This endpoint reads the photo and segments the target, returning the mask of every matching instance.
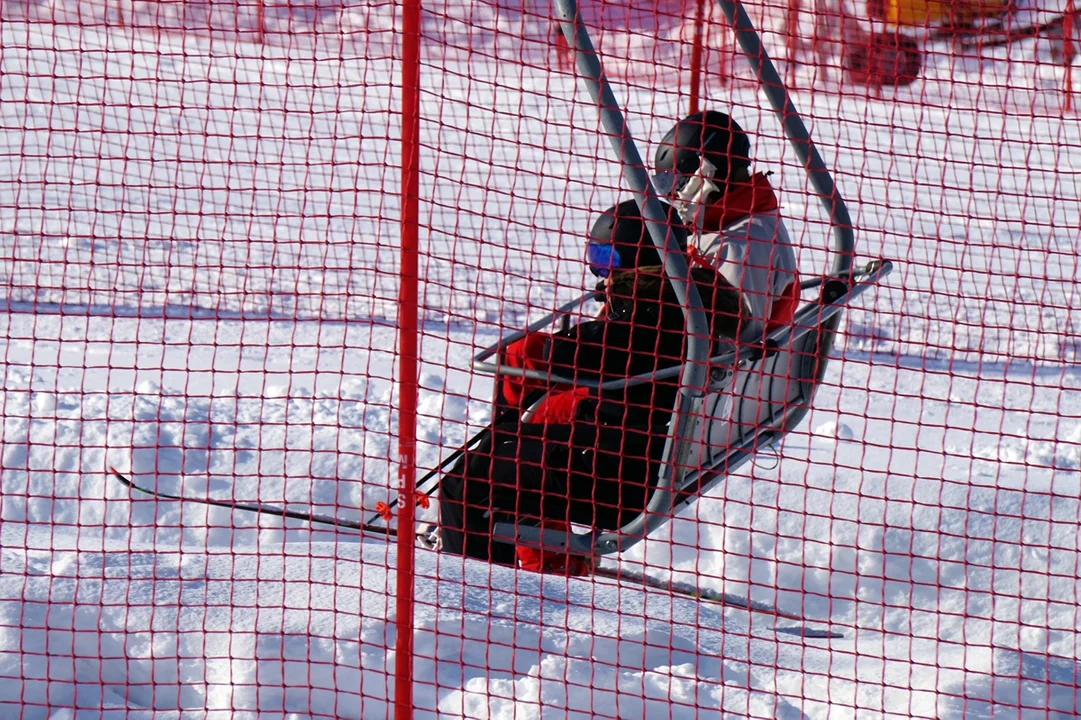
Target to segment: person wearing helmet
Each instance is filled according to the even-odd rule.
[[[593,223],[586,243],[585,258],[590,271],[598,280],[598,297],[608,300],[603,313],[611,320],[615,306],[626,312],[623,296],[631,292],[631,282],[648,283],[661,272],[662,260],[646,229],[636,202],[629,200],[607,209]],[[545,371],[550,361],[562,365],[578,365],[584,368],[599,369],[603,366],[616,369],[607,374],[624,372],[627,363],[625,347],[642,347],[646,355],[644,359],[636,357],[635,364],[649,365],[656,359],[654,351],[656,340],[644,326],[627,333],[623,324],[614,330],[601,322],[579,324],[564,334],[533,333],[510,345],[504,353],[503,364],[517,368]],[[587,388],[572,388],[548,392],[538,406],[532,409],[529,416],[531,422],[567,422],[574,418],[579,403],[589,396]],[[512,406],[518,405],[539,383],[506,376],[502,384],[502,398]],[[662,202],[669,224],[684,229],[679,235],[680,248],[685,249],[686,228],[674,207]],[[631,402],[642,408],[658,406],[648,394],[646,385],[630,391]],[[702,263],[708,270],[697,270],[701,283],[713,284],[715,271],[706,263]],[[682,314],[678,317],[666,318],[668,326],[682,331]],[[680,312],[674,304],[664,307],[665,313]],[[641,269],[642,273],[627,275],[619,271]],[[657,308],[640,301],[639,307]],[[643,286],[639,294],[650,292]],[[666,407],[671,408],[671,402],[661,402]],[[656,297],[657,287],[650,291]],[[674,295],[667,299],[675,302]]]
[[[793,245],[780,215],[778,201],[766,174],[751,172],[751,147],[749,137],[734,119],[719,111],[703,111],[689,115],[677,123],[663,138],[655,154],[654,186],[675,205],[686,222],[696,230],[698,251],[713,262],[723,276],[741,292],[750,321],[743,336],[764,333],[791,322],[798,305],[800,289],[797,263]]]
[[[596,395],[533,380],[505,378],[501,390],[505,401],[519,406],[534,388],[550,391],[529,421],[496,425],[483,443],[465,453],[440,482],[440,539],[442,551],[538,571],[584,573],[589,571],[584,560],[557,553],[534,551],[494,540],[490,533],[495,522],[507,521],[565,530],[570,522],[608,530],[621,527],[643,511],[657,474],[680,381],[675,377]],[[601,316],[556,333],[532,333],[505,348],[503,364],[577,380],[609,381],[680,365],[686,346],[685,319],[636,204],[630,200],[607,210],[593,226],[585,252],[591,271],[603,282],[597,287],[605,305]],[[710,318],[713,337],[736,337],[742,317],[739,293],[712,267],[702,262],[690,271]],[[680,223],[678,214],[668,207],[669,229]]]

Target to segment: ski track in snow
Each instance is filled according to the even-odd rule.
[[[142,549],[89,537],[62,539],[41,526],[5,523],[0,613],[20,616],[22,642],[50,647],[50,663],[40,676],[27,675],[19,696],[24,703],[44,703],[47,680],[50,705],[113,709],[116,717],[143,717],[138,711],[188,709],[228,718],[228,712],[290,712],[313,717],[376,717],[386,713],[387,672],[393,669],[393,623],[386,619],[392,599],[393,548],[377,543],[281,543],[280,554],[176,551],[152,545]],[[593,708],[616,703],[621,712],[640,715],[674,703],[701,707],[790,708],[774,696],[772,681],[753,666],[754,653],[775,652],[772,639],[749,639],[747,625],[724,617],[714,608],[602,583],[563,580],[491,569],[490,587],[464,581],[462,567],[419,551],[416,620],[416,703],[421,712],[475,715],[490,693],[504,697],[490,708],[496,717],[516,703],[562,705],[570,716],[593,717]],[[780,650],[794,661],[806,651],[795,644]],[[9,674],[19,673],[17,654],[5,653]],[[489,571],[470,565],[466,575],[475,580]],[[745,643],[731,648],[727,632],[745,637]],[[44,590],[49,601],[24,599]],[[490,653],[498,645],[514,651]],[[470,661],[487,656],[483,666]]]
[[[0,268],[12,313],[0,315],[3,435],[0,497],[0,711],[33,720],[83,718],[385,717],[393,690],[393,549],[270,518],[129,496],[102,474],[108,462],[174,492],[304,506],[354,519],[390,496],[397,420],[393,387],[397,252],[377,252],[377,241],[396,237],[391,138],[396,134],[387,57],[324,57],[306,46],[238,45],[207,59],[216,41],[2,22],[0,134],[6,146],[49,156],[38,164],[0,157],[0,204],[20,211],[0,218]],[[1079,125],[1056,117],[1042,89],[1059,81],[1047,66],[1003,76],[962,66],[932,60],[927,79],[891,101],[801,92],[796,99],[854,211],[862,255],[895,258],[899,271],[846,316],[846,332],[809,418],[782,443],[780,467],[750,466],[623,560],[832,621],[847,637],[827,642],[774,635],[767,618],[599,582],[541,578],[418,552],[415,695],[421,717],[567,717],[1037,717],[1077,715],[1078,544],[1081,519],[1081,383],[1076,336],[1079,184],[1074,155],[1054,146],[1081,146]],[[426,172],[466,180],[464,187],[425,176],[425,321],[444,324],[423,336],[418,461],[426,469],[488,420],[491,382],[468,371],[476,347],[573,297],[587,280],[578,259],[581,232],[620,184],[591,114],[569,75],[534,79],[449,54],[428,58],[424,115]],[[764,168],[774,169],[805,269],[823,267],[824,218],[751,88],[731,91]],[[662,135],[682,98],[618,85],[646,149]],[[221,318],[103,317],[92,309],[117,305],[135,308],[196,307]],[[450,14],[447,37],[506,20]],[[487,178],[456,147],[500,169]],[[602,49],[641,41],[612,35]]]

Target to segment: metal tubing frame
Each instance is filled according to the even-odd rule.
[[[472,366],[475,371],[533,380],[546,384],[562,384],[588,388],[600,392],[620,390],[633,386],[673,378],[682,371],[679,366],[605,382],[577,379],[556,374],[501,365],[485,361],[503,348],[530,333],[551,325],[561,316],[592,295],[588,294],[570,302],[528,326],[526,330],[514,332],[486,348],[475,357]],[[711,371],[720,367],[733,369],[761,357],[762,351],[760,346],[730,342],[726,343],[734,348],[710,357],[707,362]],[[805,327],[799,330],[782,326],[766,336],[766,342],[783,347],[801,338],[814,328]],[[873,283],[892,272],[892,261],[876,261],[850,278]],[[826,303],[821,311],[812,310],[821,324],[833,318],[845,303]],[[833,279],[828,276],[824,278],[815,278],[800,284],[805,289],[821,286],[824,279]],[[862,283],[846,296],[849,300],[863,293],[865,289]]]
[[[603,383],[567,377],[551,373],[512,367],[489,361],[498,352],[528,334],[552,325],[572,310],[595,296],[596,292],[589,292],[565,304],[531,324],[524,330],[514,332],[501,338],[474,356],[472,366],[474,371],[493,375],[497,374],[534,380],[546,384],[569,384],[603,391],[621,389],[646,382],[674,377],[679,372],[680,368],[671,368]],[[891,261],[872,261],[865,266],[836,276],[827,275],[801,280],[801,291],[820,287],[828,280],[845,280],[856,282],[867,279],[873,282],[879,277],[878,273],[884,262],[892,267]],[[755,356],[757,351],[745,346],[742,352],[731,351],[710,357],[708,361],[711,369],[720,364],[737,365]],[[821,318],[826,321],[836,313],[830,312]],[[780,331],[776,331],[774,335],[785,335]]]
[[[602,72],[600,61],[578,11],[576,0],[556,0],[555,5],[561,29],[575,53],[577,68],[599,112],[602,125],[608,134],[616,157],[622,166],[622,175],[638,206],[651,238],[661,256],[666,274],[684,313],[688,338],[686,356],[680,375],[680,386],[662,457],[658,481],[643,513],[615,533],[591,533],[594,551],[616,552],[627,548],[666,522],[674,500],[673,490],[686,472],[686,460],[690,447],[686,441],[693,427],[692,422],[705,391],[708,374],[707,368],[711,341],[711,331],[696,287],[690,280],[689,270],[682,249],[686,239],[677,235],[681,230],[669,227],[666,216],[610,85]],[[520,527],[515,535],[527,541],[534,539],[547,546],[537,528]]]
[[[614,533],[591,532],[583,535],[497,522],[492,534],[500,539],[530,546],[582,554],[605,554],[624,551],[670,520],[686,470],[686,459],[690,449],[689,437],[694,409],[700,404],[708,375],[710,334],[701,301],[677,241],[667,230],[666,219],[643,162],[606,78],[588,33],[578,13],[576,0],[555,0],[561,29],[575,53],[577,67],[600,113],[600,117],[652,239],[662,257],[666,272],[687,319],[688,349],[680,377],[680,388],[664,451],[658,483],[641,515]],[[843,275],[851,270],[855,251],[854,231],[848,210],[787,91],[740,0],[717,0],[796,154],[830,217],[834,239],[833,275]],[[842,303],[823,313],[818,328],[803,330],[801,337],[818,330],[817,346],[823,365],[843,308]],[[795,427],[805,414],[807,408],[790,408],[779,421],[779,429],[762,431],[738,448],[739,465],[746,460],[761,438]],[[785,329],[789,344],[796,339],[796,333]],[[626,387],[628,381],[616,381]]]
[[[743,6],[741,0],[717,0],[721,10],[732,26],[744,55],[757,76],[760,85],[782,126],[784,133],[795,153],[804,167],[812,186],[829,214],[834,236],[833,274],[841,275],[851,268],[855,251],[854,229],[847,207],[791,98],[786,86],[761,43],[760,37]]]

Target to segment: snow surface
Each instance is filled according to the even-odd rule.
[[[244,44],[233,38],[13,22],[0,23],[0,268],[7,294],[1,317],[3,450],[0,484],[0,717],[43,718],[385,718],[393,692],[394,548],[251,514],[132,497],[102,474],[108,463],[171,491],[303,506],[355,520],[388,496],[396,452],[395,343],[397,236],[392,52],[303,44]],[[466,717],[1072,717],[1081,713],[1077,674],[1081,497],[1081,378],[1077,337],[1081,125],[1059,111],[1062,67],[934,56],[926,80],[878,99],[830,86],[795,97],[854,211],[862,257],[892,256],[900,269],[846,319],[845,333],[808,419],[777,448],[782,460],[748,467],[620,563],[754,597],[832,623],[845,638],[811,641],[772,632],[770,619],[605,582],[537,577],[417,551],[416,715]],[[426,469],[489,419],[490,382],[468,371],[473,352],[578,293],[588,280],[577,257],[591,214],[615,201],[620,181],[593,112],[571,77],[500,61],[514,57],[502,11],[482,23],[480,6],[445,20],[448,38],[468,42],[468,18],[494,35],[478,56],[429,45],[424,73],[422,379],[419,462]],[[728,87],[706,85],[754,134],[759,167],[772,170],[807,273],[824,267],[826,221],[764,103],[746,83]],[[658,90],[628,62],[617,74],[632,126],[648,154],[687,98]]]

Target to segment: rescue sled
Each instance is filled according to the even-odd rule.
[[[961,29],[970,28],[983,19],[1000,17],[1009,11],[1010,3],[1006,0],[869,0],[866,4],[868,14],[872,19],[882,21],[894,26],[911,27],[925,27],[932,26],[948,29],[956,28]]]
[[[493,361],[503,348],[529,333],[560,324],[591,292],[478,353],[472,367],[480,373],[521,377],[588,388],[592,394],[678,375],[683,392],[678,394],[658,481],[644,513],[614,533],[595,529],[579,533],[508,523],[495,523],[495,538],[522,546],[592,556],[621,552],[641,541],[764,449],[797,427],[808,411],[828,363],[828,357],[844,308],[892,272],[890,261],[872,261],[856,269],[854,233],[848,210],[773,64],[762,47],[758,34],[739,0],[718,0],[788,139],[830,217],[833,229],[832,262],[824,276],[803,282],[804,302],[790,326],[775,329],[765,339],[745,337],[721,347],[721,352],[711,357],[705,314],[676,238],[666,237],[663,210],[577,10],[576,0],[555,0],[561,29],[574,49],[579,72],[601,114],[601,120],[653,240],[664,259],[665,270],[682,305],[689,334],[684,366],[605,383],[582,381],[500,365]]]
[[[1029,8],[1020,14],[1012,3],[957,2],[946,3],[929,0],[889,0],[885,3],[867,3],[869,19],[872,25],[884,25],[885,29],[864,31],[854,18],[849,19],[852,37],[844,45],[842,63],[852,83],[874,88],[907,86],[919,78],[925,63],[925,55],[937,44],[957,51],[976,52],[1005,47],[1017,42],[1038,38],[1051,40],[1051,55],[1054,61],[1069,66],[1076,52],[1069,38],[1077,21],[1076,15],[1056,10],[1040,13],[1037,8]],[[841,2],[842,18],[848,16]]]

